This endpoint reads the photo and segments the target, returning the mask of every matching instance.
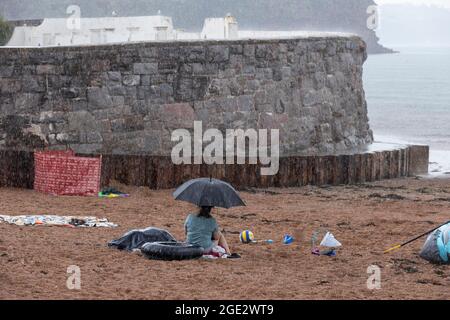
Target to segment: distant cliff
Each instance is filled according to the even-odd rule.
[[[110,16],[113,11],[122,16],[145,15],[155,14],[160,10],[162,14],[173,17],[175,27],[193,31],[201,29],[205,17],[224,16],[228,13],[232,14],[238,19],[241,29],[262,30],[311,30],[351,32],[360,35],[367,43],[369,53],[381,53],[391,51],[378,44],[379,40],[374,31],[367,28],[366,23],[368,17],[367,8],[375,4],[373,0],[130,0],[126,1],[118,0],[21,0],[1,0],[0,5],[0,15],[4,15],[8,20],[40,19],[46,17],[61,17],[66,16],[66,9],[69,5],[76,4],[80,6],[83,17]]]

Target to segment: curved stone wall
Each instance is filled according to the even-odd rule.
[[[359,37],[330,34],[320,34],[296,39],[141,43],[105,46],[38,48],[0,48],[0,149],[29,150],[44,147],[56,149],[69,147],[80,153],[168,156],[174,144],[170,139],[172,130],[182,128],[192,129],[194,120],[202,120],[204,128],[231,129],[280,129],[281,155],[311,155],[344,151],[371,142],[373,138],[368,124],[367,111],[362,82],[362,66],[366,58],[366,45]]]

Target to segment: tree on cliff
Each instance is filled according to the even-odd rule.
[[[13,26],[7,22],[0,16],[0,46],[4,46],[9,40],[12,34],[13,30]]]

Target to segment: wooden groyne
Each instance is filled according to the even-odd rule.
[[[147,186],[152,189],[164,189],[173,188],[192,178],[211,176],[215,178],[227,181],[239,189],[251,187],[265,188],[270,187],[295,187],[307,185],[330,185],[353,184],[418,175],[428,173],[429,147],[425,146],[410,145],[391,150],[341,155],[319,156],[293,156],[280,158],[278,175],[270,176],[262,176],[260,172],[261,164],[223,165],[174,165],[170,157],[158,156],[126,155],[103,155],[101,182],[102,186],[108,186],[114,180],[128,185],[141,186]],[[0,187],[33,188],[34,176],[34,166],[33,153],[25,151],[1,150],[0,155]]]

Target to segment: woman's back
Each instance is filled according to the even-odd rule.
[[[187,237],[186,241],[189,243],[198,245],[202,247],[206,250],[212,248],[213,244],[212,238],[214,233],[218,230],[218,226],[216,220],[212,216],[208,217],[205,217],[193,214],[189,214],[186,220],[185,224],[185,228]]]

